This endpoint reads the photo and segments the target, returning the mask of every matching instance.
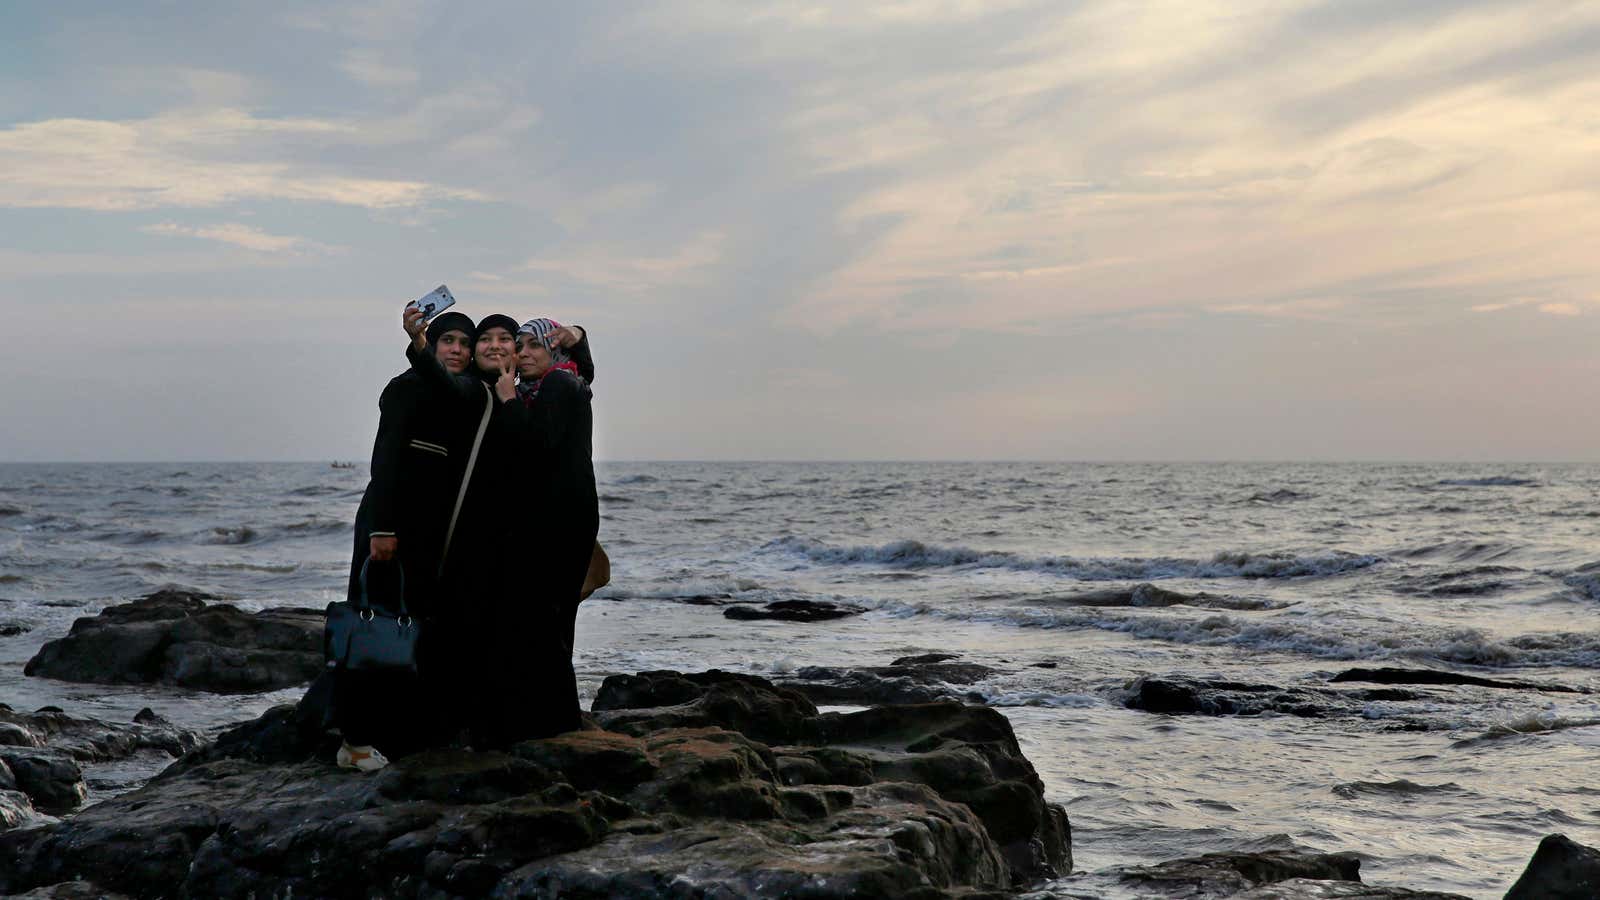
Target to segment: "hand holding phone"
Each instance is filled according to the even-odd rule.
[[[455,300],[446,285],[441,285],[422,297],[407,304],[407,309],[420,309],[423,314],[424,321],[430,321],[437,315],[454,304]]]

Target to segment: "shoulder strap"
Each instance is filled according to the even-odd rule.
[[[447,559],[457,521],[466,495],[480,447],[494,408],[494,395],[487,385],[484,386],[486,394],[484,410],[461,480],[456,501],[448,527],[440,557],[440,574],[442,575]]]

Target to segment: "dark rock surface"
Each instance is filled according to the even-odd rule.
[[[1600,851],[1573,841],[1561,834],[1551,834],[1542,840],[1523,873],[1505,896],[1505,900],[1590,900],[1600,896]]]
[[[960,662],[954,654],[933,653],[897,659],[888,666],[864,667],[807,666],[797,670],[782,683],[820,703],[861,705],[923,703],[949,700],[981,702],[981,697],[962,688],[994,675],[996,669],[976,663]]]
[[[6,637],[17,636],[26,633],[31,630],[28,626],[18,623],[0,623],[0,637]]]
[[[160,683],[219,693],[263,692],[309,682],[323,669],[322,640],[323,612],[303,609],[275,609],[249,614],[206,594],[168,589],[129,603],[108,607],[96,616],[76,619],[66,637],[47,642],[26,665],[25,675],[91,683]]]
[[[1098,874],[1098,881],[1113,877],[1124,888],[1159,897],[1206,898],[1229,898],[1233,900],[1319,900],[1337,898],[1369,900],[1468,900],[1460,895],[1361,884],[1359,872],[1360,860],[1352,854],[1328,854],[1298,849],[1272,849],[1213,853],[1146,866],[1124,867]]]
[[[820,716],[806,698],[758,678],[722,673],[655,673],[608,678],[595,717],[612,730],[588,730],[521,744],[506,753],[440,749],[408,757],[369,777],[337,770],[319,752],[315,713],[282,706],[189,755],[137,791],[99,803],[58,824],[0,835],[0,893],[13,893],[91,875],[101,887],[136,897],[390,896],[735,897],[981,897],[1071,870],[1070,834],[1064,812],[1043,802],[1042,786],[1003,716],[990,709],[947,703]]]
[[[50,709],[29,713],[18,712],[0,703],[0,791],[8,792],[0,796],[0,828],[11,828],[37,818],[37,812],[60,814],[74,809],[86,799],[88,790],[80,764],[98,763],[127,758],[146,751],[177,757],[200,746],[199,734],[178,728],[148,710],[141,710],[132,724],[123,725],[76,717]]]
[[[860,614],[867,610],[862,606],[828,601],[794,600],[784,600],[768,603],[760,607],[745,605],[729,605],[723,613],[726,618],[737,620],[771,620],[801,622],[812,622],[836,619]]]
[[[14,896],[13,900],[129,900],[126,895],[108,891],[90,882],[84,881],[69,881],[46,887],[39,888]]]
[[[1361,715],[1366,703],[1374,701],[1400,701],[1426,699],[1425,693],[1397,689],[1347,690],[1295,687],[1247,683],[1182,675],[1146,675],[1129,682],[1123,701],[1129,708],[1158,713],[1220,715],[1256,715],[1267,713],[1291,715],[1308,718]],[[1400,729],[1427,727],[1401,718],[1385,723],[1389,727]]]
[[[1567,693],[1589,693],[1585,689],[1563,685],[1488,678],[1432,669],[1383,667],[1379,668],[1353,668],[1339,673],[1329,680],[1333,683],[1358,682],[1394,684],[1464,685],[1503,689],[1530,690]]]

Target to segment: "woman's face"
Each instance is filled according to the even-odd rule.
[[[497,374],[502,372],[505,362],[512,359],[516,351],[514,338],[510,331],[502,327],[491,327],[477,337],[474,358],[479,369],[488,374]]]
[[[553,358],[549,350],[535,336],[523,334],[518,337],[518,371],[523,380],[537,379],[547,373],[553,364]]]
[[[464,372],[472,355],[468,334],[458,330],[449,330],[440,336],[435,346],[435,354],[443,366],[452,374],[459,374]]]

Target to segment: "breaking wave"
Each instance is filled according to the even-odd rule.
[[[1458,486],[1473,487],[1496,486],[1537,486],[1541,484],[1537,480],[1505,476],[1491,476],[1493,477],[1474,478],[1442,479],[1435,483],[1441,486]]]
[[[1284,552],[1256,553],[1223,551],[1206,561],[1178,558],[1078,558],[1062,556],[1028,557],[1001,551],[982,551],[961,547],[940,547],[909,539],[876,546],[838,547],[789,535],[765,545],[767,549],[796,553],[816,562],[834,564],[876,564],[910,569],[933,568],[999,568],[1050,573],[1086,581],[1142,581],[1181,578],[1291,578],[1335,575],[1363,569],[1385,562],[1383,557],[1336,551],[1305,555]]]
[[[1245,598],[1210,594],[1205,592],[1190,594],[1164,589],[1148,583],[1142,583],[1129,588],[1112,588],[1037,599],[1032,601],[1091,607],[1157,608],[1181,605],[1202,608],[1244,610],[1259,610],[1282,609],[1294,604],[1289,601],[1278,601],[1262,598]]]

